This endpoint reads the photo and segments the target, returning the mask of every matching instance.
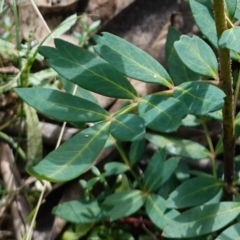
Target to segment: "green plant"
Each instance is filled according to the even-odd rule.
[[[92,101],[56,90],[39,88],[20,88],[14,89],[23,100],[40,112],[60,121],[75,123],[86,123],[91,122],[93,126],[83,130],[48,155],[36,165],[28,166],[28,172],[41,179],[56,182],[64,182],[78,177],[91,168],[95,176],[88,181],[80,180],[80,183],[86,194],[81,199],[61,204],[54,209],[54,214],[71,222],[87,227],[86,233],[97,222],[122,219],[134,214],[137,223],[143,223],[145,218],[149,218],[162,233],[162,238],[215,239],[232,239],[239,236],[240,195],[238,190],[239,178],[235,173],[239,171],[239,166],[235,153],[235,131],[239,138],[240,114],[234,115],[237,101],[240,81],[239,70],[233,97],[231,60],[240,61],[239,29],[238,25],[240,3],[236,0],[217,0],[211,1],[189,0],[194,18],[199,28],[214,49],[218,51],[219,62],[216,55],[209,45],[199,37],[181,36],[174,28],[169,28],[166,48],[168,68],[168,72],[149,55],[126,41],[108,33],[93,37],[96,44],[94,48],[99,56],[62,40],[55,39],[55,47],[41,47],[40,52],[47,60],[48,64],[64,79],[83,88],[106,96],[128,100],[125,106],[111,115],[100,106]],[[173,134],[181,125],[190,126],[201,126],[205,133],[208,147],[187,139],[178,138]],[[103,171],[98,170],[94,165],[96,159],[102,150],[110,145],[115,145],[124,163],[114,161],[106,164]],[[156,83],[167,89],[141,98],[125,76],[149,83]],[[192,171],[181,159],[185,158],[196,161],[206,158],[211,160],[212,174],[201,171]],[[145,151],[146,140],[159,148],[154,154],[141,175],[136,167]],[[213,142],[207,124],[211,118],[223,123],[223,135]],[[128,153],[124,151],[120,141],[130,141],[131,145]],[[224,152],[224,163],[217,164],[216,159]],[[104,191],[96,195],[93,190],[100,185]],[[111,182],[112,176],[116,176],[115,184]]]
[[[82,20],[82,17],[79,21],[80,25],[82,29],[82,32],[80,33],[75,31],[74,34],[74,36],[78,39],[78,43],[80,47],[83,47],[89,50],[94,52],[94,49],[92,49],[92,45],[89,43],[89,39],[92,35],[96,33],[97,29],[100,25],[101,21],[99,20],[95,21],[89,25],[84,21],[84,15]]]

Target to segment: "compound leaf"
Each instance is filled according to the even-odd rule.
[[[56,48],[48,47],[44,46],[40,47],[40,51],[43,56],[47,58],[47,61],[52,68],[61,75],[65,78],[88,90],[107,96],[111,97],[129,99],[135,99],[137,95],[136,91],[125,77],[112,66],[108,63],[99,57],[90,52],[70,43],[67,42],[60,39],[55,39],[55,44]]]
[[[173,96],[183,102],[188,106],[188,109],[190,114],[201,115],[205,115],[210,112],[213,112],[218,110],[223,107],[225,94],[222,90],[210,84],[202,82],[189,82],[181,84],[174,89]]]
[[[66,93],[56,90],[36,87],[37,88],[16,88],[15,90],[19,96],[31,106],[37,110],[51,117],[60,121],[79,122],[93,122],[103,120],[105,120],[109,115],[107,111],[98,105],[85,99],[74,96],[70,94]]]
[[[222,202],[221,203],[213,204],[206,205],[193,208],[174,218],[174,220],[169,223],[165,229],[162,236],[170,238],[186,238],[197,237],[214,232],[226,226],[238,216],[240,212],[240,202]]]
[[[96,35],[93,37],[97,45],[94,46],[95,50],[99,53],[100,56],[110,63],[117,69],[125,75],[130,77],[141,81],[161,84],[167,87],[173,86],[171,78],[164,68],[160,64],[160,63],[153,58],[148,54],[125,40],[106,32],[104,32],[101,37]]]

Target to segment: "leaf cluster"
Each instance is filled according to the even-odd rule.
[[[240,206],[237,188],[238,180],[230,190],[235,194],[237,201],[222,201],[223,192],[227,186],[221,177],[221,165],[217,168],[216,159],[223,151],[222,137],[214,146],[207,127],[209,119],[221,122],[225,95],[221,88],[218,60],[214,50],[218,46],[230,50],[232,60],[239,61],[240,48],[238,38],[240,33],[239,27],[234,25],[239,19],[239,1],[226,1],[226,14],[230,27],[218,38],[216,33],[211,1],[189,0],[190,6],[197,25],[211,46],[198,36],[183,36],[173,28],[169,28],[166,46],[168,70],[146,53],[125,40],[106,32],[94,36],[94,53],[59,39],[55,39],[55,47],[41,47],[40,52],[46,59],[48,63],[59,75],[66,92],[43,88],[15,88],[16,93],[28,104],[40,112],[59,121],[81,124],[91,123],[92,127],[84,129],[48,155],[38,163],[28,167],[28,172],[39,178],[54,182],[62,182],[75,179],[91,168],[95,176],[88,181],[80,180],[80,184],[86,195],[81,199],[61,204],[54,209],[54,214],[76,224],[91,226],[98,222],[113,221],[126,218],[132,215],[149,218],[165,238],[196,239],[196,237],[216,239],[233,239],[238,233]],[[175,133],[180,126],[202,126],[208,143],[207,147],[188,139],[176,138]],[[115,113],[111,114],[99,105],[88,91],[115,98],[127,100],[127,104]],[[114,161],[106,164],[102,172],[94,166],[97,158],[103,149],[109,147],[109,143],[118,150],[124,163]],[[127,77],[143,82],[157,84],[162,87],[162,91],[140,97],[129,81]],[[195,162],[205,158],[211,159],[212,167],[212,174],[191,171],[183,159]],[[139,163],[146,149],[147,142],[158,147],[145,169],[138,171]],[[98,184],[102,185],[104,190],[101,194],[93,197],[93,190]],[[130,142],[130,149],[127,154],[121,147],[120,141]],[[79,87],[77,96],[71,95],[74,83]],[[239,135],[239,113],[235,121],[236,130]],[[112,176],[116,176],[114,186],[109,183]],[[219,231],[234,221],[236,221],[223,232]]]

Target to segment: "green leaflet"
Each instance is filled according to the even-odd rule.
[[[39,120],[36,111],[31,107],[24,103],[24,111],[26,115],[26,119],[27,137],[27,156],[28,164],[35,164],[41,160],[42,158],[42,150],[43,152],[42,145],[42,134],[39,125]]]
[[[199,205],[205,203],[216,195],[223,186],[224,183],[214,178],[200,176],[202,177],[198,177],[191,179],[185,181],[174,190],[170,195],[167,201],[167,207],[170,208],[178,208],[176,209],[191,207]]]
[[[209,114],[206,114],[214,119],[221,121],[222,121],[222,117],[223,119],[222,114],[222,109],[219,110],[214,112],[207,113]]]
[[[105,120],[109,115],[107,111],[98,105],[85,99],[74,96],[70,94],[55,90],[43,88],[37,88],[16,88],[15,90],[20,97],[30,105],[39,111],[51,117],[60,121],[79,122],[93,122],[103,120]]]
[[[89,201],[79,200],[81,201],[74,200],[76,201],[71,201],[64,203],[61,204],[53,209],[53,213],[57,216],[66,220],[73,223],[80,223],[84,224],[95,223],[102,220],[107,218],[108,217],[108,213],[99,205],[98,201]]]
[[[229,227],[220,234],[215,240],[240,240],[240,223],[236,223]]]
[[[139,190],[128,190],[113,194],[107,197],[103,204],[112,208],[110,212],[110,219],[113,221],[125,216],[128,216],[132,214],[137,211],[140,207],[142,207],[145,202],[146,198],[144,194]]]
[[[62,239],[63,240],[73,240],[80,239],[86,235],[94,226],[94,223],[85,224],[79,223],[81,224],[76,224],[74,230],[72,225],[68,226],[68,228],[64,230],[64,231],[61,237]]]
[[[70,43],[59,39],[55,39],[55,44],[56,48],[48,47],[41,47],[40,51],[43,56],[47,58],[47,61],[52,68],[65,78],[88,90],[107,96],[111,97],[129,99],[134,99],[138,96],[135,90],[126,78],[113,67],[108,63],[99,57],[90,52]]]
[[[228,16],[230,20],[233,20],[236,10],[237,6],[237,0],[225,0],[226,7],[226,11]]]
[[[123,173],[129,170],[130,170],[129,166],[126,165],[126,164],[118,162],[110,162],[104,165],[104,167],[105,173],[104,171],[104,176],[118,175]]]
[[[112,122],[111,124],[110,131],[111,135],[115,138],[122,141],[133,141],[138,140],[144,138],[145,132],[145,123],[144,119],[134,114],[122,114],[120,115],[115,117]]]
[[[182,126],[191,127],[199,126],[201,124],[197,117],[193,115],[189,114],[182,120]]]
[[[173,96],[183,102],[188,106],[188,109],[190,114],[201,115],[206,115],[207,113],[216,111],[222,108],[224,101],[225,93],[220,89],[210,84],[202,82],[189,82],[181,84],[174,89]]]
[[[59,37],[70,29],[76,22],[78,18],[77,14],[74,14],[72,15],[67,18],[56,27],[44,40],[44,44],[45,44],[54,38],[58,38]]]
[[[215,24],[213,13],[211,9],[207,6],[198,2],[195,0],[190,0],[189,2],[194,19],[197,25],[201,31],[206,37],[213,45],[213,46],[217,47],[217,43],[218,41]]]
[[[95,35],[93,38],[97,44],[93,47],[99,54],[103,58],[111,64],[117,69],[125,75],[138,80],[146,82],[154,83],[158,83],[163,85],[167,87],[172,87],[173,85],[171,78],[164,68],[153,58],[148,54],[125,40],[106,32],[99,36]]]
[[[180,161],[175,172],[176,176],[176,178],[182,182],[188,180],[190,177],[190,171],[189,167],[187,163],[183,161]]]
[[[187,106],[182,102],[177,99],[170,97],[162,95],[149,95],[141,99],[140,98],[139,109],[139,114],[145,121],[147,127],[153,130],[161,132],[171,132],[176,130],[181,124],[182,120],[188,113]]]
[[[146,141],[143,137],[143,139],[137,140],[132,142],[130,146],[129,156],[128,156],[130,164],[133,166],[134,165],[140,160],[144,153],[146,148]]]
[[[166,201],[161,196],[154,194],[150,194],[152,195],[148,195],[146,203],[146,211],[148,215],[151,220],[156,226],[162,230],[167,226],[172,219],[179,215],[179,213],[175,210],[174,209],[167,212],[166,211],[165,203]]]
[[[52,68],[48,68],[34,73],[29,73],[29,76],[28,81],[29,85],[36,86],[41,86],[43,87],[48,86],[48,80],[54,78],[58,77],[58,74]]]
[[[234,27],[225,31],[224,31],[219,40],[219,45],[222,47],[227,48],[229,49],[237,52],[240,53],[240,45],[239,41],[240,35],[240,27],[238,26],[234,26]]]
[[[184,238],[199,237],[199,236],[214,232],[226,226],[238,216],[240,212],[240,202],[221,202],[221,203],[206,205],[193,208],[176,217],[173,221],[171,221],[169,225],[165,228],[162,236],[170,238]]]
[[[165,162],[166,156],[166,151],[164,148],[159,151],[156,151],[152,158],[151,159],[144,173],[143,184],[144,188],[149,192],[154,192],[168,180],[176,169],[179,161],[179,158],[171,158],[166,161]]]
[[[236,10],[234,16],[235,19],[240,19],[240,0],[237,0],[237,5]]]
[[[217,80],[219,78],[218,75],[218,64],[217,59],[213,51],[208,44],[207,44],[200,38],[196,36],[195,35],[191,38],[185,35],[181,36],[180,40],[174,43],[174,46],[176,50],[178,55],[183,62],[189,68],[193,71],[203,76],[206,76],[211,77]]]
[[[146,169],[144,173],[143,184],[144,188],[149,192],[155,191],[159,187],[159,183],[162,177],[163,168],[165,159],[166,159],[166,149],[163,148],[163,149],[156,151],[148,164]]]
[[[183,63],[179,57],[174,47],[174,42],[178,40],[179,40],[180,36],[181,36],[180,32],[179,32],[172,27],[169,27],[168,32],[166,45],[167,63],[168,69],[171,76],[176,86],[177,85],[189,81],[199,80],[200,78],[199,74],[196,73],[191,70],[185,65]]]
[[[80,175],[86,171],[91,167],[104,146],[108,137],[109,129],[109,123],[103,122],[84,130],[77,134],[48,155],[38,164],[31,169],[35,174],[39,178],[48,180],[54,182],[61,182],[70,180],[75,178]]]
[[[168,152],[174,155],[180,156],[192,159],[200,159],[207,158],[211,155],[208,149],[196,142],[191,141],[189,140],[170,137],[164,135],[152,134],[148,133],[147,135],[146,133],[146,139],[148,140],[152,143],[161,148],[166,148]]]
[[[208,0],[204,3],[204,1],[189,0],[191,1],[189,1],[193,16],[197,25],[201,31],[212,44],[216,49],[218,46],[218,41],[215,24],[214,18],[212,10],[211,11],[212,7],[208,5],[212,5],[212,1]],[[240,55],[235,52],[231,51],[230,52],[231,58],[237,61],[239,61],[240,57]],[[239,7],[238,6],[235,13],[235,19],[237,14],[238,16],[238,11]],[[236,0],[230,1],[232,0],[226,0],[231,4]]]

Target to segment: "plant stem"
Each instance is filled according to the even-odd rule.
[[[131,164],[130,164],[126,155],[121,145],[116,141],[115,142],[115,146],[121,157],[124,163],[128,166],[131,173],[134,178],[137,182],[140,188],[142,187],[142,185],[137,174],[133,171]]]
[[[14,0],[12,2],[14,17],[15,30],[16,36],[16,42],[17,50],[21,50],[21,46],[20,31],[19,23],[18,18],[17,2],[18,1]]]
[[[231,188],[233,184],[234,172],[234,165],[235,143],[234,115],[233,94],[231,64],[230,53],[228,49],[224,49],[219,46],[218,49],[219,54],[220,74],[220,85],[222,89],[226,94],[225,101],[223,109],[223,134],[224,156],[224,179],[227,184]],[[225,14],[225,0],[214,0],[213,3],[216,25],[217,34],[219,38],[226,29],[227,31],[227,22]],[[233,196],[233,193],[226,193],[227,200],[232,200]]]
[[[25,152],[23,151],[21,147],[19,147],[18,143],[14,141],[15,140],[3,132],[0,131],[0,139],[2,139],[8,143],[15,149],[22,159],[26,161],[27,159]]]
[[[206,120],[202,119],[200,120],[202,125],[204,129],[205,134],[211,154],[210,158],[212,165],[212,172],[214,177],[217,178],[216,165],[216,158],[215,160],[216,156],[215,151],[213,145],[210,134],[205,121]]]

